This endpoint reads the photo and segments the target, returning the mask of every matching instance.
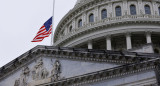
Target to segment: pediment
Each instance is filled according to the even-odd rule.
[[[63,79],[71,78],[72,77],[81,75],[91,73],[102,70],[111,68],[116,67],[123,64],[132,63],[139,60],[144,61],[142,60],[150,59],[149,57],[147,58],[143,58],[142,56],[140,60],[138,57],[133,57],[137,54],[133,53],[132,53],[124,55],[124,53],[120,52],[113,51],[95,50],[82,49],[66,48],[49,47],[43,46],[37,46],[14,60],[6,65],[0,69],[0,86],[2,85],[9,86],[21,86],[21,84],[25,84],[29,86],[33,86],[46,83],[50,83],[51,81],[55,81]],[[10,81],[10,83],[7,82]]]

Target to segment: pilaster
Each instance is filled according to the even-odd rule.
[[[110,3],[108,5],[107,14],[108,12],[107,17],[113,17],[113,11],[112,13],[113,7],[113,5],[114,4]]]
[[[76,22],[75,17],[72,22],[72,28],[75,29],[76,29]]]
[[[96,7],[95,8],[95,19],[94,17],[95,21],[97,21],[99,20],[98,16],[99,18],[99,10],[98,6]]]
[[[127,15],[128,13],[128,5],[127,7],[128,3],[127,0],[123,0],[123,9],[122,7],[123,11],[122,9],[122,15]]]
[[[143,0],[137,0],[138,4],[138,13],[136,14],[144,14],[144,7],[142,1]]]
[[[83,23],[82,22],[83,26],[86,25],[87,21],[87,15],[85,11],[82,15],[82,19],[83,17],[82,21]]]

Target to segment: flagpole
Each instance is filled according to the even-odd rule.
[[[55,0],[53,0],[53,10],[52,23],[52,27],[51,40],[51,46],[53,46],[53,45],[54,40],[53,42],[54,38],[53,40],[54,33],[53,35],[54,23],[54,12],[55,4]]]

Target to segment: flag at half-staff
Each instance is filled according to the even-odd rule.
[[[39,30],[36,36],[35,37],[31,42],[41,42],[45,37],[49,37],[49,36],[52,32],[52,16],[51,18],[47,20]]]

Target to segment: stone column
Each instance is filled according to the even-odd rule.
[[[93,49],[93,47],[92,40],[89,40],[88,43],[88,49]]]
[[[106,49],[108,50],[112,50],[111,45],[111,38],[112,37],[108,36],[106,38]]]
[[[127,50],[132,48],[131,39],[131,35],[132,34],[128,33],[126,34],[126,38]]]
[[[151,33],[150,32],[146,32],[146,39],[147,43],[152,43],[151,38]]]

